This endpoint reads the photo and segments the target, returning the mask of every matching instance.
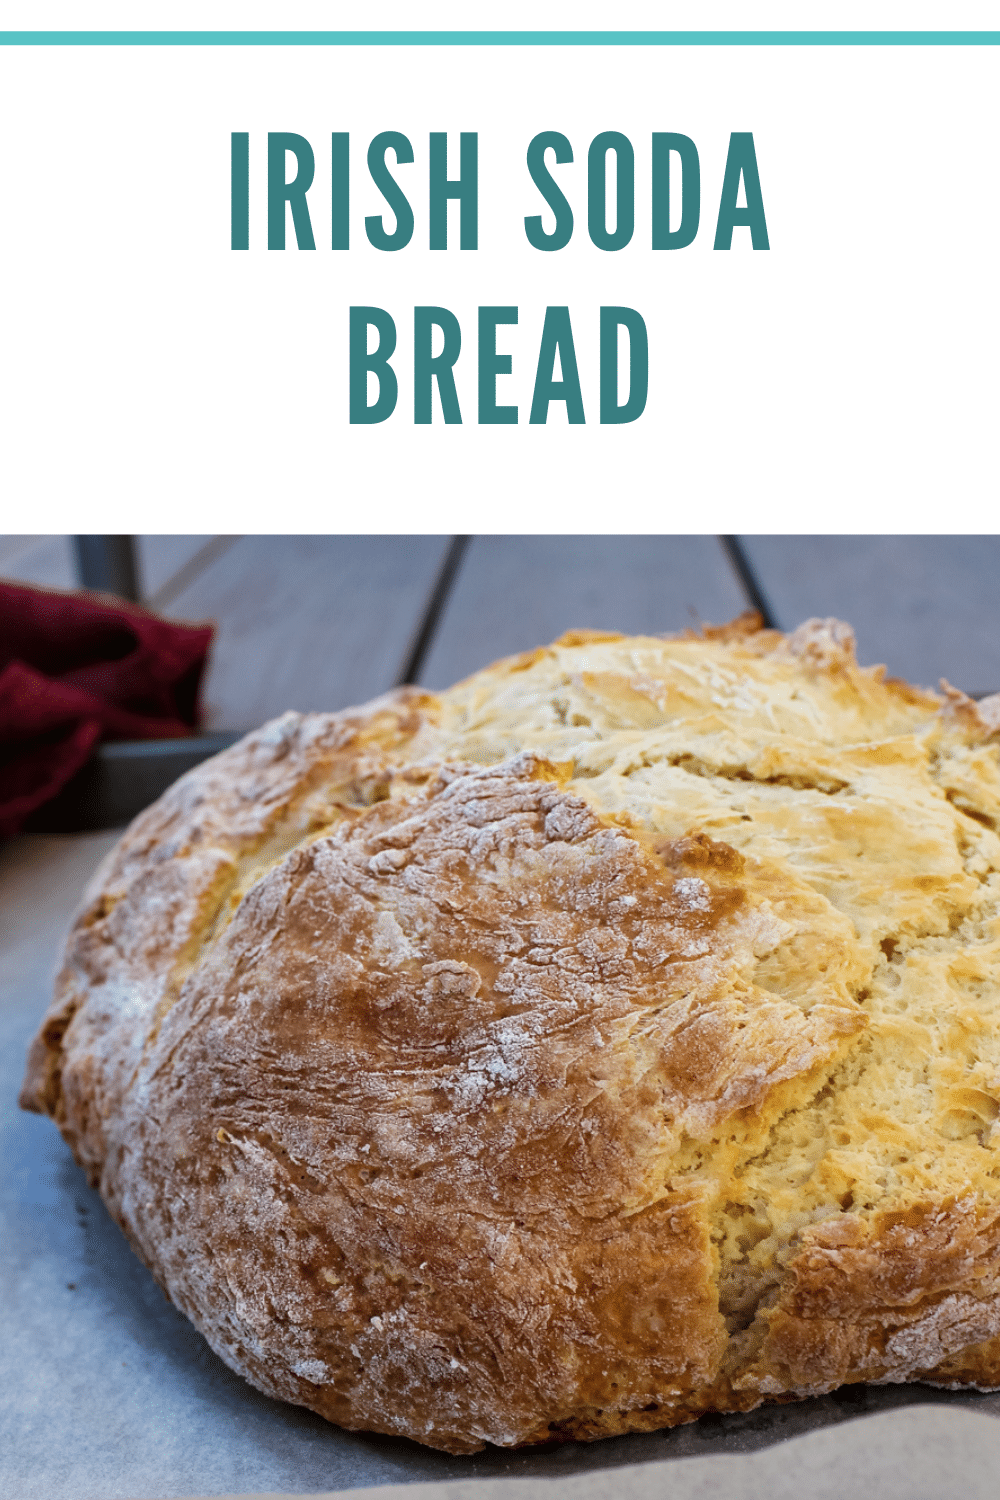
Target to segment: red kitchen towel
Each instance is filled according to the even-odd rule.
[[[185,737],[198,727],[200,686],[213,633],[212,626],[171,623],[131,604],[102,595],[63,593],[0,582],[0,838],[12,835],[82,767],[98,740]]]

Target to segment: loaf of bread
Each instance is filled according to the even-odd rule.
[[[287,714],[183,778],[136,821],[94,878],[73,926],[53,1003],[31,1052],[22,1104],[51,1115],[137,1252],[222,1359],[265,1393],[306,1406],[344,1427],[405,1435],[450,1452],[650,1429],[862,1381],[1000,1386],[1000,696],[976,704],[952,688],[923,692],[857,665],[848,627],[812,620],[787,638],[751,618],[670,640],[573,631],[550,647],[499,663],[441,695],[407,689],[342,714]]]

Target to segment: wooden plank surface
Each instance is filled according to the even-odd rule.
[[[884,661],[891,673],[933,687],[942,675],[969,693],[1000,691],[1000,537],[917,536],[861,537],[742,537],[744,548],[782,628],[790,629],[809,616],[835,615],[851,623],[857,632],[859,660],[864,664]]]
[[[31,536],[5,535],[0,538],[0,579],[52,588],[70,589],[76,587],[76,573],[70,538],[65,536]]]
[[[0,577],[55,588],[72,589],[77,587],[77,575],[72,540],[70,536],[2,535],[0,539]],[[141,598],[155,606],[155,596],[179,574],[211,539],[207,536],[141,535],[135,537]]]
[[[157,598],[199,554],[212,539],[209,535],[144,535],[135,536],[142,599],[151,607],[157,607]]]
[[[214,619],[219,626],[205,689],[206,729],[247,729],[289,709],[332,710],[363,701],[391,687],[397,679],[445,555],[449,538],[422,536],[252,536],[240,538],[170,603],[165,612],[176,619]]]
[[[142,536],[136,537],[144,599],[178,618],[216,618],[220,631],[208,685],[209,728],[244,728],[291,705],[330,706],[369,697],[393,682],[419,623],[445,550],[441,538]],[[531,647],[581,623],[633,631],[675,630],[695,619],[725,619],[744,607],[743,594],[719,545],[713,537],[476,537],[470,545],[419,675],[430,686],[444,686],[501,655]],[[836,614],[855,625],[862,662],[885,661],[891,672],[931,685],[943,675],[972,693],[1000,690],[1000,537],[743,537],[746,554],[784,629],[811,615]],[[64,589],[76,585],[70,538],[0,535],[0,576]]]
[[[442,688],[498,658],[551,641],[569,628],[586,627],[647,634],[674,631],[701,621],[720,622],[746,609],[745,599],[720,544],[715,537],[482,536],[471,541],[419,678],[427,687]]]

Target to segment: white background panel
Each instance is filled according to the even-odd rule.
[[[633,530],[974,530],[992,527],[998,302],[995,272],[998,48],[17,48],[0,49],[0,104],[8,228],[0,394],[7,420],[0,481],[47,528],[58,531],[83,501],[93,530],[134,530],[140,503],[143,530]],[[480,250],[458,250],[455,204],[448,252],[427,250],[427,136],[436,129],[480,132]],[[650,386],[646,413],[627,427],[597,425],[597,310],[609,302],[639,309],[650,332]],[[385,307],[397,320],[400,399],[394,416],[376,427],[348,425],[347,308],[363,302]],[[315,252],[266,250],[265,143],[268,129],[304,133],[316,149]],[[702,163],[702,229],[689,250],[650,250],[650,135],[676,129],[696,140]],[[459,316],[464,340],[457,376],[464,426],[412,424],[411,337],[414,304],[442,304]],[[636,147],[636,231],[618,254],[599,251],[586,238],[586,149],[603,129],[622,130]],[[557,404],[544,428],[526,423],[545,305],[570,306],[588,425],[568,428]],[[363,214],[384,208],[363,167],[368,140],[385,128],[408,134],[418,159],[397,172],[415,208],[416,234],[406,250],[386,255],[366,244]],[[559,129],[573,142],[575,163],[557,170],[575,209],[576,233],[565,251],[545,255],[527,245],[522,217],[543,207],[524,166],[527,143],[541,129]],[[753,252],[748,229],[737,228],[731,253],[711,248],[730,130],[754,131],[772,250]],[[520,405],[517,427],[476,425],[476,306],[493,303],[519,306],[519,327],[500,331],[515,372],[499,380],[500,399]],[[329,132],[352,133],[352,249],[335,253],[328,246]],[[251,250],[229,250],[230,131],[251,132]]]

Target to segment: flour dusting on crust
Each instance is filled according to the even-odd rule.
[[[136,822],[90,884],[69,939],[53,1003],[33,1047],[21,1102],[53,1116],[140,1256],[221,1356],[261,1389],[351,1427],[410,1436],[448,1451],[649,1429],[864,1380],[1000,1385],[1000,711],[944,685],[939,697],[858,667],[849,626],[811,620],[787,638],[748,619],[672,640],[579,631],[435,695],[407,689],[340,715],[286,715],[182,779]]]

